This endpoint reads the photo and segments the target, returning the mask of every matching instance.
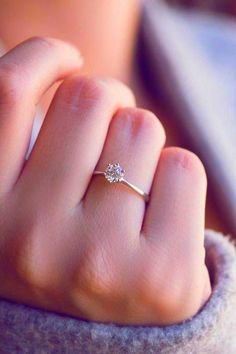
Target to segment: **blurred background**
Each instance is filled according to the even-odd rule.
[[[232,15],[236,15],[236,4],[234,0],[167,0],[167,2],[171,5],[178,5],[185,6],[189,8],[195,8],[199,10],[207,11],[211,11],[215,12],[224,13]]]
[[[138,66],[145,86],[152,98],[152,109],[156,111],[166,128],[168,138],[167,145],[177,145],[190,149],[199,155],[206,167],[209,185],[208,189],[206,219],[206,226],[232,235],[236,235],[236,67],[236,1],[202,0],[174,0],[162,1],[154,0],[144,2],[144,8],[138,48],[139,62]]]

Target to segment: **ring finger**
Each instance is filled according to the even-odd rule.
[[[125,179],[141,189],[146,193],[150,191],[160,152],[164,144],[165,138],[164,130],[156,116],[152,113],[145,110],[134,108],[124,108],[119,111],[112,120],[101,156],[95,170],[104,171],[108,163],[114,163],[118,162],[125,171]],[[84,208],[100,214],[96,221],[100,220],[102,228],[106,228],[106,230],[115,230],[115,225],[120,225],[119,229],[122,234],[121,226],[124,230],[133,230],[135,233],[140,232],[145,209],[145,203],[143,198],[126,186],[107,182],[103,176],[94,176],[91,182],[84,201]]]

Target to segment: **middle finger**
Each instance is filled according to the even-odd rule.
[[[30,188],[39,203],[41,200],[44,205],[46,198],[48,204],[55,205],[72,208],[80,201],[86,190],[93,171],[99,158],[106,136],[111,117],[115,113],[117,109],[123,106],[130,106],[134,105],[134,99],[130,90],[122,84],[114,80],[97,79],[74,76],[68,79],[62,84],[54,98],[28,162],[25,167],[20,181],[26,188]]]

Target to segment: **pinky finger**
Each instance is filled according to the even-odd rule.
[[[203,289],[202,299],[198,301],[204,303],[210,295],[210,285],[208,272],[205,265],[204,233],[205,221],[205,211],[206,189],[207,183],[205,171],[201,162],[196,155],[186,150],[179,148],[167,148],[162,151],[153,183],[150,201],[148,205],[143,226],[143,232],[150,244],[160,251],[159,253],[164,257],[166,262],[171,262],[172,269],[180,270],[182,279],[190,284],[194,283],[194,279],[198,279],[197,282]]]

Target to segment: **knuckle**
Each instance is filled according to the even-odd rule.
[[[113,79],[102,78],[96,77],[78,76],[74,76],[65,80],[60,87],[58,91],[59,96],[65,104],[75,109],[82,108],[91,109],[95,108],[104,109],[111,111],[119,108],[119,106],[130,106],[134,105],[135,99],[133,94],[131,90],[126,86],[120,82]]]
[[[40,289],[42,290],[47,289],[50,284],[50,280],[49,277],[50,271],[47,267],[47,269],[40,264],[38,262],[33,255],[34,255],[34,251],[29,249],[29,250],[24,249],[24,256],[22,256],[23,252],[21,252],[21,256],[18,259],[16,271],[17,273],[18,279],[20,279],[22,284],[23,284],[28,287],[26,288],[33,289]]]
[[[132,127],[133,133],[135,135],[140,135],[138,134],[146,135],[150,138],[154,138],[158,137],[159,141],[161,141],[163,145],[165,141],[165,131],[162,125],[158,119],[155,114],[150,111],[144,109],[136,108],[125,108],[117,115],[117,119],[123,118],[124,122]]]
[[[106,101],[111,96],[111,92],[109,91],[108,86],[105,82],[97,78],[87,78],[82,81],[81,90],[81,95],[82,95],[84,99],[91,101]]]
[[[114,278],[111,273],[112,266],[111,262],[101,251],[95,250],[87,249],[80,258],[78,266],[73,278],[72,284],[74,291],[72,292],[79,292],[83,291],[88,297],[97,298],[110,298],[115,290]]]
[[[19,64],[13,60],[9,61],[7,55],[0,60],[0,104],[5,105],[9,105],[9,104],[13,107],[21,102],[22,102],[22,96],[29,92],[28,87],[25,83],[25,75],[21,72]],[[56,47],[52,39],[44,37],[34,37],[27,40],[27,42],[31,43],[37,49],[39,46],[40,51],[43,52],[49,48]]]
[[[67,105],[72,106],[76,109],[81,106],[81,103],[84,102],[88,105],[89,103],[89,107],[108,104],[112,97],[107,84],[101,80],[96,78],[82,77],[74,77],[66,80],[61,86],[59,90],[59,94]]]
[[[205,168],[204,168],[203,164],[197,155],[185,149],[172,147],[171,148],[167,148],[163,150],[164,157],[169,159],[170,163],[174,164],[177,168],[180,168],[185,171],[197,177],[206,181],[207,177],[206,176]]]
[[[137,123],[140,127],[142,129],[148,130],[148,133],[157,136],[164,142],[165,138],[165,131],[162,125],[155,115],[155,114],[150,111],[141,109],[138,110],[137,119]]]
[[[159,288],[160,280],[156,273],[155,275],[153,271],[150,267],[151,267],[150,261],[146,264],[144,265],[143,263],[141,273],[139,270],[138,275],[134,276],[136,280],[134,286],[134,291],[137,297],[137,301],[143,304],[149,304],[156,303],[157,297],[157,293],[158,295],[158,300],[160,297]]]
[[[48,264],[48,260],[49,260],[43,251],[41,236],[42,236],[42,231],[41,227],[38,227],[35,222],[30,223],[26,226],[23,222],[19,222],[16,229],[18,237],[14,242],[14,267],[13,271],[16,277],[23,285],[32,290],[37,289],[46,289],[49,285],[51,280],[50,277],[50,269]]]
[[[43,36],[35,36],[28,39],[28,43],[29,43],[43,51],[48,50],[54,49],[56,46],[57,40],[54,39],[49,37]]]

